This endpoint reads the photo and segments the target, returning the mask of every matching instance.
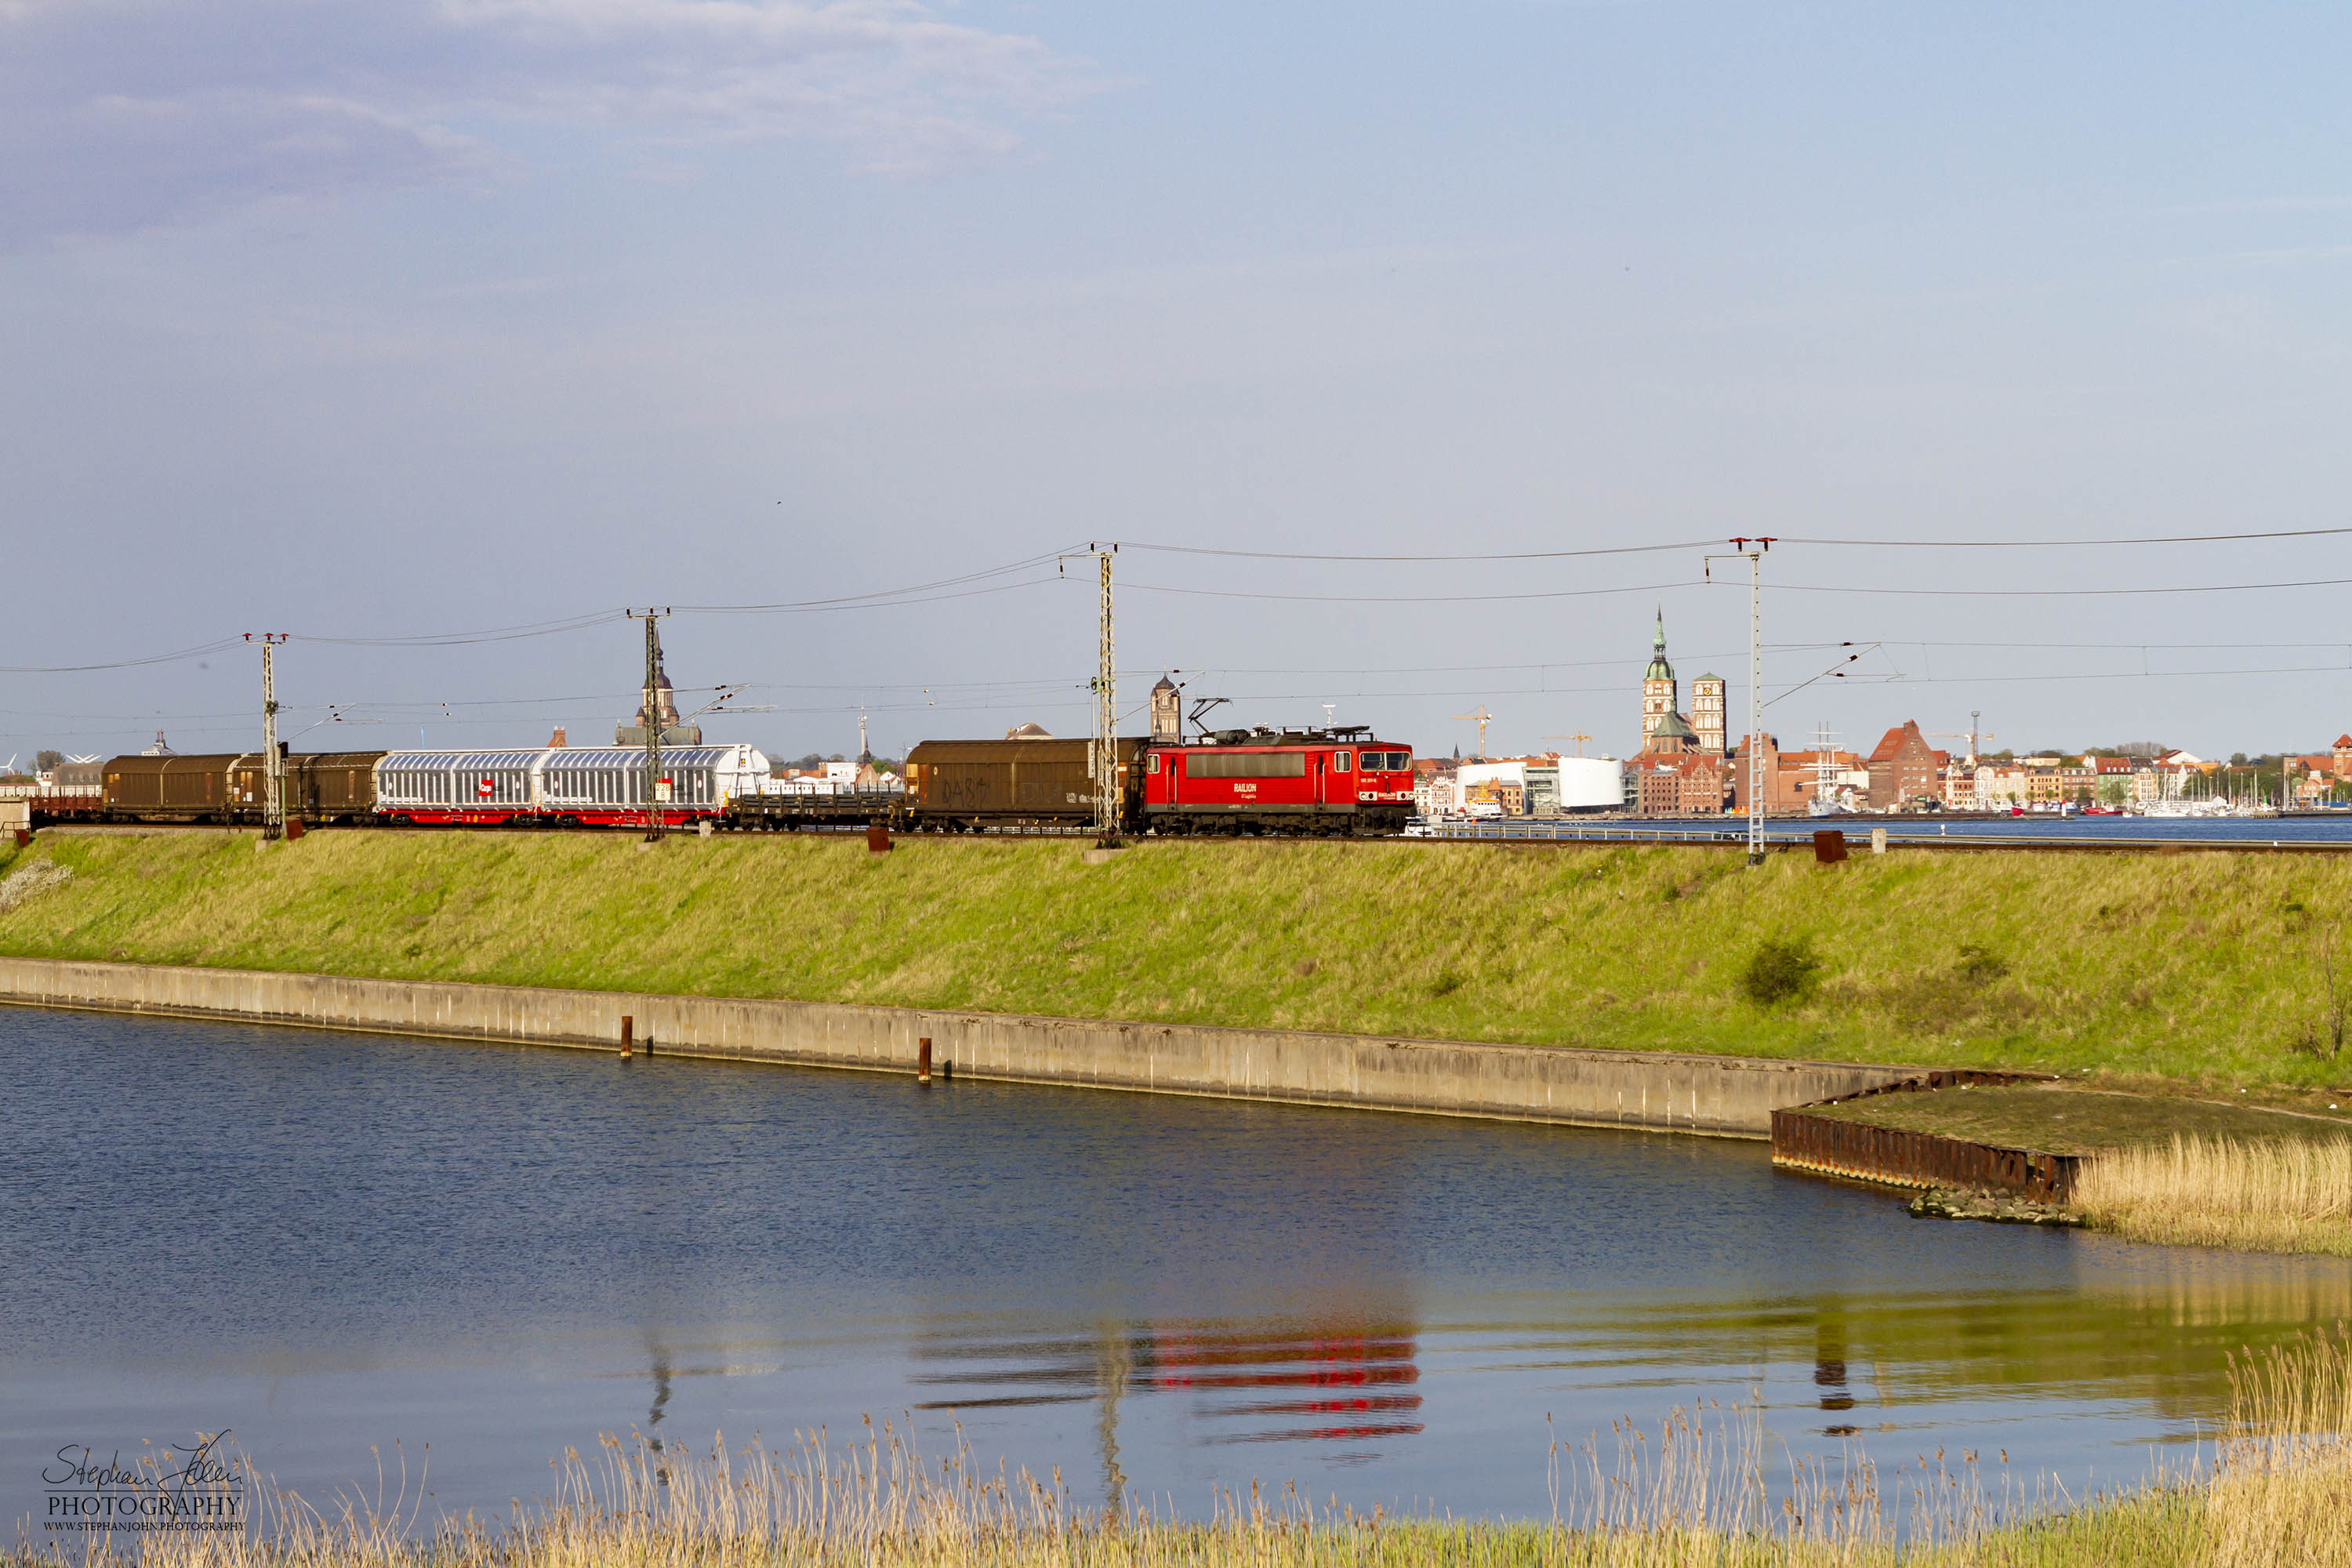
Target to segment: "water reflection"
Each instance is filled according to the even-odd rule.
[[[645,1431],[651,1447],[658,1452],[663,1447],[660,1426],[672,1394],[670,1354],[667,1347],[656,1340],[649,1347],[654,1395],[648,1413]]]
[[[913,1413],[927,1439],[962,1428],[984,1458],[1197,1507],[1211,1487],[1297,1479],[1355,1503],[1420,1501],[1459,1513],[1542,1510],[1548,1415],[1562,1436],[1758,1390],[1781,1442],[1975,1446],[2076,1481],[2192,1436],[2223,1409],[2229,1354],[2352,1315],[2352,1264],[2143,1248],[2077,1234],[1909,1220],[1889,1195],[1775,1172],[1760,1147],[1709,1141],[962,1084],[920,1096],[887,1079],[683,1063],[625,1072],[603,1058],[158,1021],[21,1014],[0,1035],[0,1068],[26,1108],[0,1168],[0,1521],[32,1506],[23,1482],[58,1445],[230,1427],[283,1479],[320,1496],[373,1471],[372,1444],[430,1441],[436,1507],[492,1507],[545,1489],[548,1458],[636,1427],[671,1450]],[[141,1245],[120,1245],[117,1173],[140,1171]],[[111,1091],[137,1080],[173,1084],[162,1099]]]
[[[1083,1334],[1021,1331],[1003,1321],[944,1312],[919,1321],[907,1349],[919,1409],[970,1421],[989,1412],[1093,1403],[1104,1497],[1123,1496],[1132,1468],[1122,1462],[1121,1422],[1158,1404],[1182,1419],[1188,1446],[1293,1445],[1328,1450],[1327,1462],[1353,1465],[1382,1454],[1409,1463],[1434,1398],[1488,1400],[1559,1414],[1562,1431],[1603,1426],[1621,1414],[1647,1417],[1665,1393],[1738,1401],[1760,1393],[1771,1411],[1811,1414],[1801,1425],[1774,1419],[1784,1438],[1840,1439],[1868,1432],[1937,1432],[1958,1442],[1998,1429],[2093,1413],[2159,1442],[2193,1440],[2225,1407],[2230,1355],[2352,1315],[2352,1263],[2162,1252],[2077,1237],[2066,1241],[2071,1289],[1999,1287],[1723,1300],[1604,1298],[1575,1290],[1436,1303],[1417,1312],[1391,1305],[1346,1318],[1101,1320]],[[2056,1451],[2028,1436],[2002,1442],[2037,1462]],[[1291,1474],[1292,1460],[1264,1460],[1269,1473]]]
[[[1090,1342],[1058,1337],[1009,1338],[935,1323],[911,1346],[918,1409],[953,1415],[1053,1404],[1098,1403],[1096,1433],[1106,1500],[1129,1496],[1129,1479],[1120,1463],[1118,1426],[1122,1401],[1174,1398],[1202,1428],[1202,1444],[1329,1443],[1359,1445],[1408,1438],[1423,1433],[1416,1326],[1386,1318],[1371,1322],[1240,1321],[1102,1322]]]

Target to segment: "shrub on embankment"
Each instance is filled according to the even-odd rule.
[[[2329,1083],[2352,1068],[2305,1045],[2331,1006],[2323,962],[2352,899],[2352,858],[2252,854],[2097,855],[1910,851],[1827,867],[1787,854],[1749,873],[1735,851],[1657,845],[1539,848],[1419,844],[1144,843],[1096,868],[1068,841],[905,838],[886,857],[844,837],[685,837],[646,852],[629,835],[391,834],[324,831],[259,855],[247,835],[43,836],[31,850],[0,853],[0,878],[44,863],[72,870],[0,914],[0,953],[766,997],[1543,1043],[2163,1074],[2230,1082]],[[1760,944],[1798,943],[1821,964],[1801,994],[1759,1004],[1743,984]]]

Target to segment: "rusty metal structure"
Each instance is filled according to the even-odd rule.
[[[1771,1112],[1772,1161],[1778,1166],[1898,1186],[1958,1188],[2001,1193],[2051,1205],[2069,1201],[2084,1158],[2021,1149],[1822,1115],[1819,1103]],[[1966,1085],[1999,1085],[2048,1081],[2046,1075],[1953,1069],[1933,1072],[1833,1104],[1887,1094],[1928,1092]]]

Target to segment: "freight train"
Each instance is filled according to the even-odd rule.
[[[1092,742],[1042,739],[923,742],[908,756],[905,790],[814,795],[783,792],[762,752],[748,745],[663,747],[653,799],[668,825],[758,831],[879,823],[902,830],[954,832],[1087,827],[1097,820]],[[1121,833],[1355,836],[1399,833],[1412,813],[1412,753],[1408,746],[1377,740],[1366,730],[1281,731],[1220,731],[1186,742],[1126,737],[1114,742],[1115,820]],[[646,752],[638,746],[283,754],[284,802],[288,820],[319,826],[635,826],[646,822]],[[263,752],[202,755],[123,755],[103,763],[98,795],[33,798],[35,821],[260,825],[266,787]]]
[[[1413,812],[1412,757],[1410,747],[1379,741],[1364,730],[1284,731],[1262,730],[1214,731],[1191,742],[1121,739],[1115,742],[1116,818],[1122,832],[1354,836],[1400,833]],[[1095,820],[1092,742],[1008,740],[1000,742],[927,742],[916,747],[907,758],[908,810],[916,826],[966,830],[1031,824],[1083,826]]]

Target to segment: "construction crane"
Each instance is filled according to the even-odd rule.
[[[1972,723],[1971,731],[1964,733],[1946,732],[1933,732],[1926,734],[1924,738],[1965,740],[1969,742],[1968,760],[1973,763],[1979,759],[1979,741],[1997,738],[1993,731],[1981,731]],[[1972,721],[1978,714],[1972,710]]]
[[[1479,758],[1482,762],[1486,760],[1486,730],[1492,717],[1481,703],[1474,712],[1451,716],[1454,720],[1476,722],[1479,728]]]
[[[1582,754],[1582,744],[1594,737],[1579,731],[1578,733],[1547,735],[1539,738],[1547,740],[1553,739],[1565,739],[1577,742],[1576,755],[1580,758]]]

